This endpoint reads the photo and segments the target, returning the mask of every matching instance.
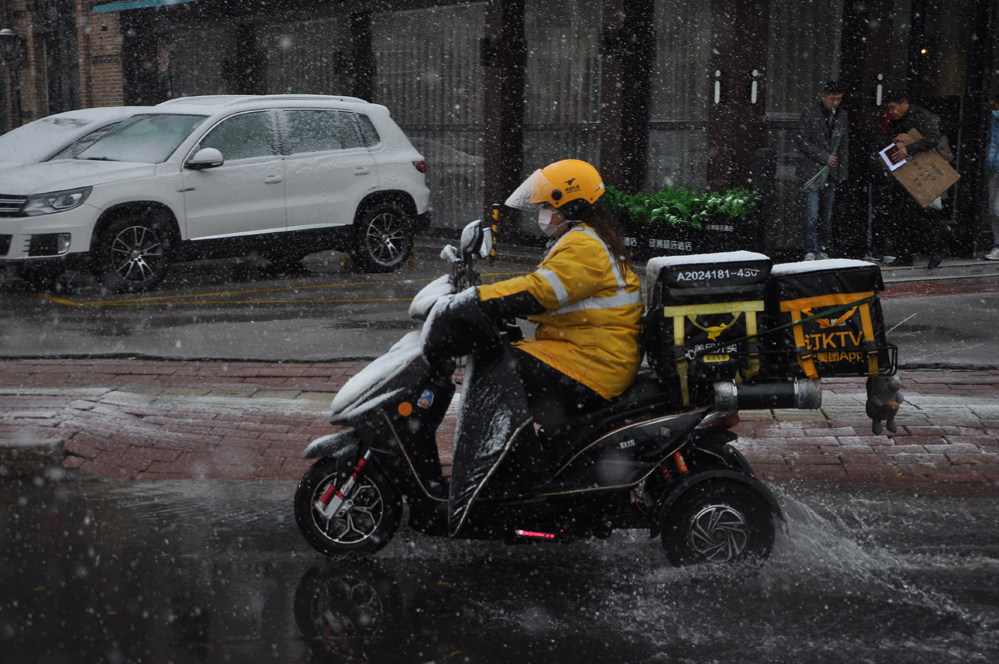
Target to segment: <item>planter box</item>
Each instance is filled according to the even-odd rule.
[[[626,219],[621,220],[622,235],[635,260],[646,260],[658,256],[683,255],[741,250],[758,251],[762,246],[763,241],[755,215],[746,219],[716,218],[698,228],[683,224],[674,226],[664,225],[642,225]]]

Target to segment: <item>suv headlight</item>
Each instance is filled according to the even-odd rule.
[[[79,206],[87,199],[92,190],[92,186],[76,189],[52,192],[31,196],[22,209],[22,214],[26,216],[37,216],[70,210]]]

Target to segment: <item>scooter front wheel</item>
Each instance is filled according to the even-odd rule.
[[[374,553],[388,544],[400,526],[402,511],[402,501],[398,492],[375,464],[368,464],[354,486],[350,496],[353,505],[344,514],[327,519],[314,506],[332,483],[338,489],[345,483],[352,470],[343,462],[329,457],[318,460],[305,474],[299,484],[295,497],[295,510],[296,522],[305,539],[317,550],[330,557],[356,557]]]
[[[746,561],[762,562],[770,556],[775,538],[775,527],[771,510],[765,499],[748,487],[732,482],[709,480],[688,488],[664,518],[662,532],[662,545],[667,558],[674,566],[709,563],[730,563]]]

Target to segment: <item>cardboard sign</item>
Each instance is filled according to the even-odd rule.
[[[938,152],[935,148],[906,159],[902,165],[894,165],[894,169],[887,162],[885,153],[891,150],[892,145],[881,152],[882,160],[886,168],[913,197],[920,206],[925,208],[956,182],[961,177]],[[908,132],[916,141],[923,137],[915,128]],[[902,142],[893,144],[902,147]]]

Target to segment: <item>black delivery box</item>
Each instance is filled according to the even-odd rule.
[[[887,343],[879,292],[885,290],[880,268],[875,264],[856,260],[832,259],[773,265],[767,299],[768,321],[772,327],[790,326],[768,335],[768,373],[772,375],[814,378],[832,376],[874,376],[894,373],[895,351]],[[815,319],[795,325],[817,315]]]
[[[766,285],[773,264],[767,256],[749,251],[730,252],[652,258],[647,265],[649,290],[644,330],[649,364],[664,381],[679,388],[685,405],[691,403],[691,392],[698,385],[741,377],[746,380],[760,372],[760,351],[755,334],[764,327]]]

